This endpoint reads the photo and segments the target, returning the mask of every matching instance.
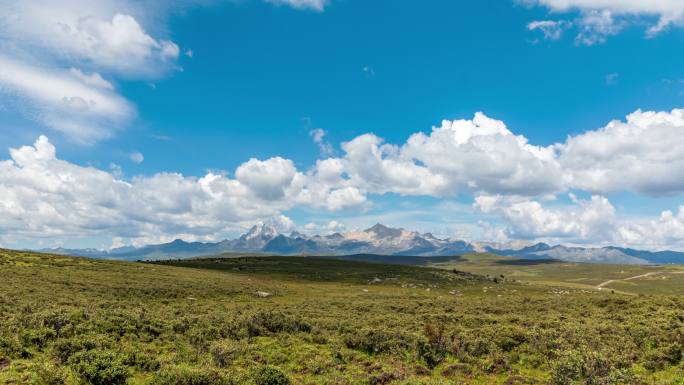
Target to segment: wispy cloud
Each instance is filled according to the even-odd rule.
[[[561,20],[557,21],[553,20],[540,20],[528,23],[527,29],[531,31],[542,31],[543,37],[547,40],[558,40],[561,38],[563,31],[572,26],[572,23],[567,21]]]
[[[299,9],[309,9],[321,12],[324,10],[328,3],[328,0],[265,0],[266,2],[278,5],[287,5],[294,8]]]
[[[577,29],[577,34],[575,40],[577,44],[590,45],[604,43],[608,37],[618,34],[626,25],[642,25],[654,17],[658,20],[646,29],[645,34],[649,38],[654,37],[670,27],[684,25],[684,2],[677,0],[647,1],[638,0],[523,0],[524,3],[546,7],[558,14],[579,12],[579,16],[572,23]],[[555,37],[556,33],[553,24],[548,24],[551,32],[547,37]]]
[[[314,142],[318,147],[322,156],[326,157],[334,155],[334,150],[332,144],[326,141],[325,138],[327,132],[321,128],[317,128],[310,131],[309,134]]]

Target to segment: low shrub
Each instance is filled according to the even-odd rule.
[[[21,341],[24,346],[28,347],[35,346],[41,348],[46,346],[49,341],[55,338],[57,334],[54,329],[45,327],[34,329],[27,329],[22,332],[21,337]]]
[[[171,367],[166,367],[156,373],[150,385],[233,385],[238,383],[232,381],[230,378],[216,370],[201,368],[192,368],[184,366],[175,366]]]
[[[290,385],[291,383],[288,377],[277,368],[270,366],[262,366],[253,370],[252,375],[252,379],[256,385]]]
[[[682,359],[682,346],[678,344],[671,344],[655,349],[646,354],[645,358],[644,367],[652,371],[660,370],[669,365],[677,365]]]
[[[31,354],[18,340],[14,338],[4,337],[0,336],[0,354],[12,358],[30,358]]]
[[[125,364],[122,356],[110,350],[96,350],[98,349],[76,353],[69,360],[75,371],[85,380],[93,385],[118,385],[125,384],[129,376],[128,368]]]
[[[30,369],[32,375],[28,385],[62,385],[66,384],[67,378],[66,370],[51,363],[44,362],[32,365]]]
[[[394,352],[402,351],[410,349],[415,344],[407,337],[401,334],[381,330],[372,329],[368,330],[361,330],[357,332],[347,333],[344,337],[344,343],[348,348],[362,351],[371,354]]]
[[[584,360],[581,354],[576,351],[567,351],[559,354],[558,358],[556,360],[552,365],[552,370],[551,374],[552,384],[557,385],[569,385],[577,383],[584,375]]]
[[[288,333],[301,332],[305,332],[307,333],[311,331],[311,327],[308,323],[304,322],[297,318],[278,311],[270,311],[266,312],[259,312],[246,319],[244,323],[248,336],[251,337],[266,335],[270,333],[280,333],[284,332]]]
[[[245,348],[244,344],[236,341],[228,340],[220,340],[211,344],[209,350],[217,366],[224,368],[228,367]]]
[[[79,352],[85,351],[97,348],[102,348],[110,346],[110,342],[98,336],[92,335],[81,335],[70,338],[60,338],[55,340],[51,346],[53,355],[61,362],[65,363],[73,355]]]

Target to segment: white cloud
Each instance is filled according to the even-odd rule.
[[[538,201],[520,197],[495,195],[497,196],[479,196],[475,198],[475,207],[484,213],[492,213],[500,215],[507,221],[508,225],[506,232],[509,237],[515,239],[540,239],[569,240],[575,242],[593,242],[610,240],[614,234],[615,210],[611,203],[604,197],[595,195],[588,200],[580,200],[571,195],[574,205],[555,209],[547,209]]]
[[[345,231],[346,227],[344,224],[334,220],[331,220],[326,226],[327,230],[332,233]]]
[[[284,234],[290,233],[296,229],[296,225],[292,219],[286,216],[281,214],[282,215],[276,215],[262,222],[262,223],[266,223],[274,227],[279,233]],[[249,224],[248,227],[250,227],[254,224]]]
[[[325,136],[327,135],[327,132],[321,128],[317,128],[310,131],[309,134],[312,138],[315,144],[319,147],[320,153],[323,156],[331,156],[334,152],[333,147],[330,143],[325,140]]]
[[[89,237],[107,234],[140,243],[173,239],[182,235],[185,239],[212,239],[238,224],[270,219],[282,229],[293,228],[292,223],[280,213],[295,206],[310,203],[301,195],[308,183],[315,183],[312,176],[307,176],[297,171],[289,160],[274,158],[263,161],[253,159],[239,166],[236,179],[210,172],[201,178],[188,177],[177,173],[163,173],[136,177],[129,181],[123,180],[115,168],[110,172],[73,164],[57,158],[55,147],[42,135],[33,145],[10,150],[10,159],[0,162],[0,228],[3,234],[2,241]],[[321,192],[321,201],[331,201],[330,207],[343,206],[348,197],[334,189],[330,191],[331,199]]]
[[[137,151],[130,154],[129,155],[129,159],[133,162],[137,164],[139,164],[143,162],[144,160],[144,155],[140,152]]]
[[[118,94],[109,78],[152,79],[162,76],[175,67],[180,49],[173,41],[152,37],[141,25],[138,16],[145,18],[161,9],[161,5],[125,0],[108,0],[100,1],[68,0],[58,1],[38,0],[34,1],[0,0],[0,43],[4,47],[0,61],[0,97],[15,110],[46,127],[56,130],[77,143],[90,144],[109,138],[127,126],[134,114],[135,109],[125,98]]]
[[[310,206],[316,208],[324,208],[331,211],[337,211],[347,209],[356,209],[363,210],[367,208],[369,204],[365,191],[354,185],[352,181],[344,177],[345,171],[345,162],[337,158],[331,158],[323,160],[318,160],[315,167],[305,175],[306,184],[299,193],[297,200],[298,203]]]
[[[575,39],[576,44],[581,44],[590,46],[592,45],[605,43],[608,37],[618,34],[623,27],[615,21],[611,12],[606,10],[597,11],[593,10],[585,12],[581,18],[576,23],[580,29]]]
[[[322,223],[310,222],[302,226],[302,231],[307,234],[311,235],[332,234],[338,232],[345,232],[346,228],[345,224],[335,220],[332,220],[326,223]]]
[[[209,173],[198,179],[175,173],[162,173],[125,180],[120,167],[113,165],[109,171],[75,165],[57,158],[54,146],[43,136],[34,145],[11,150],[11,160],[0,161],[0,230],[7,236],[37,237],[90,235],[97,231],[128,239],[149,239],[182,234],[209,238],[232,226],[279,215],[297,206],[330,211],[354,210],[364,212],[375,206],[368,196],[387,193],[445,198],[463,194],[476,196],[476,207],[482,212],[500,216],[509,223],[504,234],[512,238],[552,238],[581,242],[618,241],[627,244],[675,244],[667,234],[655,232],[649,221],[639,219],[629,222],[620,220],[605,194],[627,191],[649,196],[680,195],[684,192],[684,148],[677,145],[684,136],[684,110],[675,109],[669,112],[634,112],[624,121],[614,121],[599,129],[568,137],[565,142],[547,146],[534,146],[523,136],[512,133],[503,122],[478,114],[471,120],[446,121],[428,133],[416,133],[401,145],[388,144],[374,134],[361,135],[342,145],[342,155],[320,160],[311,169],[299,170],[291,160],[278,157],[263,160],[251,159],[237,167],[233,178],[221,173]],[[554,198],[569,191],[589,192],[595,196],[566,207]],[[677,238],[682,215],[666,214],[656,222]],[[64,74],[80,85],[84,80],[68,71]],[[109,92],[105,86],[99,86],[100,92]]]
[[[647,30],[647,36],[653,36],[659,33],[671,25],[682,25],[684,21],[684,2],[677,0],[553,0],[522,0],[525,2],[545,6],[556,12],[580,11],[583,15],[579,20],[584,24],[578,36],[579,43],[593,44],[604,41],[607,36],[617,33],[619,28],[614,22],[614,16],[620,17],[624,23],[635,23],[639,17],[658,18]]]
[[[557,145],[559,155],[558,159],[565,172],[568,186],[596,193],[607,193],[627,190],[651,196],[673,195],[684,193],[684,148],[678,144],[684,137],[684,110],[676,109],[669,112],[647,112],[637,111],[627,116],[626,121],[613,121],[603,128],[567,138],[565,143]]]
[[[114,89],[113,85],[109,82],[102,78],[102,76],[98,73],[85,74],[80,70],[76,68],[72,68],[68,71],[83,83],[89,86],[111,90],[115,90]]]
[[[59,0],[0,0],[0,45],[3,51],[0,60],[0,70],[3,74],[0,84],[0,100],[23,113],[29,118],[59,132],[78,143],[91,144],[111,137],[129,125],[133,110],[132,105],[116,92],[111,80],[119,79],[152,81],[162,77],[177,69],[177,63],[181,50],[177,43],[163,36],[167,28],[164,24],[170,12],[196,5],[210,5],[214,0]],[[296,8],[323,11],[326,0],[272,0],[271,3],[286,4]],[[74,96],[75,86],[72,79],[78,79],[79,91]],[[184,54],[192,58],[193,52],[188,49]],[[55,102],[55,96],[60,96],[60,102]],[[27,103],[31,108],[20,108]],[[69,95],[54,95],[65,92]]]
[[[541,31],[545,39],[550,40],[559,40],[561,37],[564,30],[570,27],[572,23],[562,20],[558,21],[550,20],[542,20],[538,21],[533,21],[527,24],[527,29],[531,31],[535,31],[537,30]]]
[[[401,157],[399,147],[388,144],[384,144],[382,139],[372,134],[364,134],[342,145],[345,154],[343,159],[344,169],[349,176],[353,185],[375,193],[384,193],[391,192],[408,195],[441,195],[447,192],[449,182],[442,177],[433,173],[426,167],[418,164],[411,159]]]
[[[30,65],[0,56],[0,95],[13,100],[16,108],[27,116],[82,143],[91,143],[111,136],[114,131],[129,120],[135,115],[135,110],[131,104],[113,90],[112,85],[96,73],[87,75],[76,69],[62,71]]]
[[[657,219],[642,221],[634,221],[622,224],[618,230],[619,236],[623,243],[629,246],[656,249],[665,249],[669,248],[684,249],[684,206],[680,206],[679,210],[676,214],[671,211],[664,211]]]
[[[95,2],[79,0],[69,0],[57,2],[44,0],[32,1],[3,0],[3,18],[4,23],[0,23],[0,31],[5,39],[26,52],[38,52],[37,56],[57,58],[79,67],[88,67],[134,77],[145,77],[156,76],[173,65],[179,54],[179,47],[171,40],[157,39],[149,35],[130,12],[143,13],[145,8],[128,1],[107,1]]]
[[[323,11],[328,3],[328,0],[265,0],[266,2],[278,5],[287,5],[297,9],[311,9],[317,11]]]
[[[247,162],[238,167],[236,171],[236,176],[239,181],[250,189],[256,195],[261,198],[269,200],[283,198],[286,194],[286,189],[292,185],[297,172],[292,160],[275,157],[264,161],[259,160],[252,158]]]
[[[562,176],[552,148],[531,145],[523,136],[515,135],[508,130],[503,122],[489,118],[481,113],[477,113],[473,120],[444,121],[441,127],[434,127],[431,134],[415,133],[401,146],[386,144],[377,136],[370,134],[362,135],[343,145],[345,168],[354,184],[368,191],[379,193],[391,192],[408,195],[426,195],[441,196],[452,195],[458,192],[483,192],[534,195],[562,190]]]
[[[556,205],[552,208],[546,207],[539,201],[522,197],[500,196],[479,196],[475,198],[474,207],[486,214],[493,214],[501,217],[506,222],[504,227],[491,226],[487,221],[481,223],[489,236],[504,241],[511,239],[532,239],[555,243],[566,243],[602,246],[609,245],[657,250],[670,249],[684,249],[684,206],[680,206],[678,213],[663,211],[658,218],[638,217],[622,218],[617,215],[615,208],[604,196],[595,195],[586,200],[578,199],[570,193],[572,203]]]

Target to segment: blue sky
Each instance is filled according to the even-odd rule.
[[[503,241],[519,239],[595,245],[618,244],[658,249],[684,247],[683,158],[671,148],[684,134],[680,108],[684,103],[683,6],[672,0],[650,5],[637,1],[548,0],[512,1],[392,1],[324,0],[144,2],[107,0],[94,5],[77,0],[31,5],[2,0],[0,39],[0,147],[6,149],[0,174],[6,220],[0,220],[0,245],[16,247],[54,245],[106,247],[182,238],[208,240],[235,235],[256,221],[274,221],[285,230],[321,232],[369,226],[377,221],[451,237]],[[462,119],[476,126],[469,140],[433,152],[433,145],[447,143],[439,136],[410,146],[406,141],[419,131],[429,135],[444,122]],[[339,161],[339,176],[321,178],[315,162],[330,158]],[[216,177],[221,187],[201,187],[208,174]],[[624,128],[600,131],[612,120],[622,120]],[[10,155],[9,149],[22,149],[30,161]],[[495,172],[513,164],[516,177]],[[638,113],[630,124],[625,117],[639,110],[661,114]],[[471,123],[478,111],[488,120]],[[483,159],[479,151],[503,154]],[[384,167],[381,175],[363,169]],[[310,134],[318,128],[320,144]],[[133,211],[134,201],[147,209]],[[379,140],[396,146],[384,149]]]

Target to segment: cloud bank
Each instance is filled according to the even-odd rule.
[[[502,122],[478,113],[470,120],[445,121],[427,133],[417,132],[400,144],[390,144],[374,134],[364,134],[342,144],[340,156],[320,159],[307,170],[298,169],[293,161],[277,156],[267,159],[250,159],[238,166],[232,176],[227,173],[209,173],[198,178],[171,172],[124,179],[118,170],[107,171],[78,165],[59,159],[55,148],[44,135],[32,145],[10,150],[10,158],[0,162],[0,227],[3,241],[60,237],[84,237],[105,234],[134,241],[180,236],[212,239],[241,225],[277,216],[297,207],[326,211],[367,210],[372,206],[372,197],[384,194],[452,198],[461,195],[474,196],[474,208],[483,214],[497,216],[505,222],[504,233],[514,239],[553,239],[597,243],[613,242],[631,245],[684,246],[683,213],[663,212],[658,219],[623,220],[605,195],[625,191],[646,196],[676,196],[684,193],[684,148],[673,144],[684,136],[684,110],[677,110],[654,112],[635,111],[622,121],[614,121],[599,129],[568,137],[565,142],[542,146],[531,144],[524,136],[515,134]],[[572,204],[545,207],[556,195],[582,191],[592,195],[589,199],[579,199],[572,195]],[[145,158],[140,154],[130,159],[141,162]]]

